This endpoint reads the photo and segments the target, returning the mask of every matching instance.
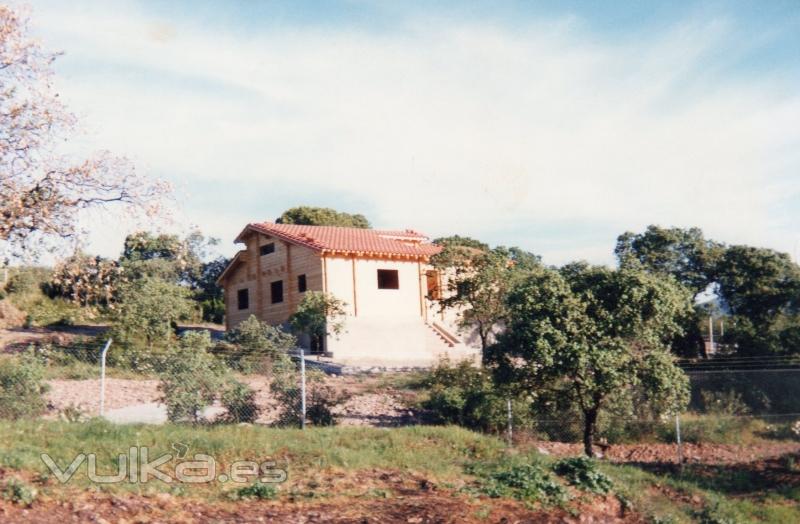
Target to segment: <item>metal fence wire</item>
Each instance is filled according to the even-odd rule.
[[[0,419],[31,417],[80,421],[100,416],[113,423],[147,423],[186,422],[208,424],[255,424],[279,427],[325,426],[335,424],[337,407],[343,402],[330,378],[299,350],[290,354],[270,354],[255,350],[219,346],[210,352],[192,348],[137,350],[109,340],[64,344],[40,343],[5,348],[0,357]],[[800,365],[796,359],[784,357],[740,357],[681,363],[691,382],[691,399],[688,411],[677,416],[657,417],[635,409],[604,409],[599,417],[593,443],[598,454],[616,457],[641,452],[630,446],[643,443],[662,450],[662,459],[679,463],[694,461],[695,446],[711,443],[736,446],[800,444]],[[576,409],[561,407],[536,411],[522,398],[503,399],[493,415],[495,431],[512,445],[530,443],[545,450],[581,453],[584,427],[583,415]],[[403,419],[403,424],[428,423],[419,405],[407,406],[420,414]]]
[[[79,421],[99,416],[113,423],[146,423],[157,424],[167,422],[220,423],[247,423],[286,427],[304,427],[311,417],[315,423],[325,424],[331,421],[322,371],[306,368],[306,359],[302,349],[287,355],[273,355],[247,350],[207,352],[203,351],[154,351],[144,354],[116,346],[108,339],[104,344],[79,343],[62,346],[45,343],[5,349],[1,362],[0,380],[9,385],[0,402],[0,418],[17,418],[32,414],[46,418]],[[33,397],[40,386],[45,402],[38,405]]]

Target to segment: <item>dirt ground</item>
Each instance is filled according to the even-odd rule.
[[[193,498],[177,497],[164,493],[150,495],[83,493],[58,499],[41,499],[26,507],[0,501],[0,521],[41,523],[58,522],[136,523],[233,522],[330,523],[500,523],[637,523],[643,521],[637,514],[624,511],[618,499],[614,496],[578,498],[570,513],[559,507],[531,508],[518,501],[472,497],[439,487],[418,475],[387,470],[366,470],[342,476],[332,475],[316,480],[314,492],[308,491],[309,486],[293,486],[294,491],[274,501],[218,501],[211,503]]]
[[[717,465],[748,464],[773,459],[787,455],[800,453],[800,442],[781,442],[765,443],[750,446],[721,444],[703,444],[683,443],[682,448],[684,463],[692,464],[697,463]],[[662,443],[644,443],[642,444],[621,444],[609,446],[603,453],[603,458],[609,461],[619,463],[656,464],[678,464],[677,445]],[[582,444],[553,442],[530,442],[525,445],[534,447],[541,452],[557,456],[577,456],[583,453]]]
[[[407,425],[416,421],[416,413],[407,406],[407,402],[401,393],[391,388],[385,388],[380,392],[371,391],[368,386],[370,382],[378,379],[349,376],[328,376],[325,380],[337,393],[343,395],[346,400],[334,409],[339,425],[389,427]],[[73,380],[55,379],[47,381],[50,387],[47,398],[50,409],[47,418],[55,418],[62,410],[75,406],[88,416],[96,415],[99,411],[100,379]],[[158,389],[159,380],[106,378],[105,409],[115,409],[157,402],[161,395]],[[257,393],[255,399],[261,411],[257,423],[268,424],[276,421],[279,413],[278,407],[270,391],[268,379],[258,376],[247,376],[242,379]]]
[[[324,502],[302,503],[267,502],[243,502],[214,504],[176,499],[168,496],[149,498],[138,496],[119,497],[96,495],[85,495],[69,502],[40,502],[26,508],[0,501],[0,520],[10,522],[47,523],[57,522],[136,523],[175,523],[208,522],[252,523],[256,522],[305,523],[401,523],[415,524],[440,523],[589,523],[637,523],[645,521],[635,514],[621,515],[617,509],[618,503],[610,499],[603,504],[583,507],[574,516],[562,509],[531,510],[516,502],[487,499],[472,501],[441,494],[428,494],[376,500],[333,499]]]
[[[79,337],[93,337],[105,331],[108,327],[100,325],[83,325],[79,326],[67,326],[55,328],[20,328],[0,329],[0,348],[5,348],[24,347],[29,344],[36,343],[52,343],[58,345],[66,344]]]

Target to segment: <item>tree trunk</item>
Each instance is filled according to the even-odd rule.
[[[595,456],[593,448],[593,444],[598,414],[598,410],[596,408],[588,411],[584,411],[584,430],[583,441],[585,454],[590,457],[594,457]]]

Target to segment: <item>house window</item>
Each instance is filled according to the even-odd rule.
[[[271,303],[274,304],[283,302],[283,281],[279,280],[271,283]]]
[[[275,245],[274,243],[271,243],[260,246],[260,255],[263,256],[274,252],[275,250]]]
[[[298,292],[301,293],[305,292],[307,289],[307,285],[306,276],[307,275],[303,274],[298,276]]]
[[[397,270],[390,270],[380,269],[377,270],[378,284],[378,289],[399,289],[399,276]]]
[[[249,290],[247,288],[238,290],[237,295],[237,302],[239,310],[244,310],[249,308]]]

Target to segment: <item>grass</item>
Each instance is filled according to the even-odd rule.
[[[345,496],[382,496],[389,492],[381,486],[363,486],[363,493],[337,492],[320,481],[325,474],[355,475],[359,472],[396,471],[417,474],[441,486],[495,486],[498,496],[519,498],[545,487],[550,490],[548,474],[556,484],[568,487],[572,478],[561,474],[556,458],[535,453],[506,449],[501,440],[455,427],[433,427],[421,426],[393,429],[343,427],[302,430],[265,428],[256,426],[114,425],[96,419],[85,423],[46,421],[22,421],[0,424],[0,469],[32,479],[33,486],[48,497],[68,497],[77,490],[98,489],[103,491],[143,493],[164,492],[215,501],[250,497],[287,500],[312,497]],[[610,479],[611,493],[632,506],[634,510],[649,517],[651,522],[800,522],[800,486],[771,484],[756,474],[743,473],[734,467],[688,467],[682,473],[668,468],[657,471],[630,465],[621,465],[599,462],[599,472]],[[271,457],[288,466],[288,482],[274,491],[258,485],[242,492],[243,485],[213,483],[192,485],[152,482],[145,485],[124,483],[94,487],[87,477],[85,463],[67,486],[58,485],[48,472],[39,455],[45,451],[63,468],[79,453],[96,453],[100,473],[109,474],[114,457],[132,446],[148,446],[151,459],[164,453],[207,454],[216,458],[219,471],[227,471],[232,461],[249,459],[261,462]],[[794,461],[786,459],[786,470],[794,472]],[[530,476],[531,467],[546,474]]]
[[[148,446],[150,458],[167,453],[176,454],[173,444],[186,448],[188,456],[200,453],[214,456],[220,471],[227,470],[232,462],[239,460],[264,460],[271,457],[289,463],[289,480],[300,480],[321,470],[349,470],[380,469],[424,472],[435,479],[452,480],[460,478],[465,462],[496,457],[502,453],[502,442],[458,428],[410,427],[390,431],[376,428],[320,428],[308,431],[247,426],[115,425],[97,419],[81,424],[50,421],[23,421],[0,425],[0,466],[46,475],[47,470],[39,455],[46,451],[60,467],[64,468],[80,453],[96,453],[98,465],[116,465],[116,457],[132,446]],[[71,481],[71,485],[84,488],[91,485],[84,465]],[[124,483],[111,485],[110,490],[137,490],[137,486]],[[159,482],[147,484],[147,488],[168,490],[169,486]],[[205,486],[206,491],[219,492],[218,484]]]

